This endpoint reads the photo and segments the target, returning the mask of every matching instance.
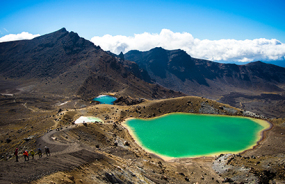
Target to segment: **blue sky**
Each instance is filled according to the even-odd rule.
[[[242,40],[251,39],[249,40],[264,38],[269,40],[274,39],[278,40],[282,43],[285,43],[285,15],[284,10],[285,4],[284,0],[217,0],[200,0],[194,1],[188,0],[168,0],[144,1],[138,0],[134,1],[122,0],[99,0],[83,0],[79,1],[73,0],[43,0],[17,1],[0,1],[0,38],[6,35],[24,32],[41,35],[52,32],[64,27],[69,31],[77,32],[80,36],[90,40],[95,36],[102,37],[107,34],[113,35],[134,36],[134,34],[141,34],[146,32],[152,34],[160,34],[163,29],[171,30],[174,33],[189,33],[195,38],[201,40],[216,40],[227,39]]]
[[[10,33],[19,33],[25,31],[34,34],[45,34],[64,27],[71,31],[75,31],[87,39],[91,39],[94,36],[101,36],[105,34],[130,36],[131,35],[145,32],[156,33],[160,32],[164,28],[169,29],[175,32],[189,32],[195,37],[201,39],[244,39],[265,38],[269,39],[274,38],[284,43],[285,41],[285,15],[284,10],[285,4],[285,0],[270,0],[266,1],[260,0],[240,0],[236,1],[232,0],[221,0],[215,1],[211,0],[183,1],[163,1],[159,0],[153,1],[112,1],[108,0],[102,1],[93,1],[89,0],[75,1],[75,0],[17,1],[9,0],[11,1],[1,1],[0,5],[0,29],[3,35]]]

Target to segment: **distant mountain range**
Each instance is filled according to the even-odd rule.
[[[193,58],[184,51],[182,50],[166,50],[162,48],[154,48],[149,51],[143,52],[135,50],[127,52],[124,56],[125,60],[135,61],[140,67],[148,72],[151,78],[161,85],[167,88],[185,93],[185,94],[192,95],[204,96],[212,98],[216,98],[222,95],[232,92],[264,92],[283,91],[282,87],[285,83],[285,68],[270,64],[267,64],[259,61],[250,63],[245,65],[225,64],[199,59]]]
[[[271,64],[276,65],[281,67],[285,67],[285,60],[270,60],[266,61],[261,61],[268,64]],[[251,63],[252,62],[238,62],[222,61],[217,61],[216,62],[221,63],[225,63],[225,64],[227,63],[230,64],[228,63],[232,64],[243,65]]]
[[[125,54],[116,55],[109,52],[105,52],[98,46],[72,32],[68,32],[64,27],[58,31],[29,40],[16,41],[0,43],[0,80],[13,81],[17,80],[23,86],[27,85],[33,86],[34,92],[41,94],[53,94],[78,95],[82,98],[89,99],[99,94],[112,92],[121,95],[146,98],[165,98],[184,95],[194,95],[207,97],[217,99],[221,96],[233,92],[257,93],[264,92],[282,92],[285,81],[285,68],[265,63],[259,61],[243,65],[229,64],[225,64],[199,59],[193,58],[185,52],[181,50],[166,50],[162,48],[155,48],[145,52],[133,50]]]
[[[79,96],[84,99],[90,99],[100,94],[105,93],[114,92],[119,95],[148,98],[164,98],[183,95],[155,84],[149,84],[150,77],[133,62],[126,65],[120,63],[118,59],[104,51],[98,46],[85,39],[80,37],[75,32],[68,32],[64,27],[58,31],[35,38],[31,40],[26,40],[0,43],[0,80],[5,80],[5,84],[10,81],[20,81],[19,85],[32,87],[35,94],[57,94],[70,96],[74,95]]]

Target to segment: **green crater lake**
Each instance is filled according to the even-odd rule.
[[[223,153],[237,153],[254,147],[261,138],[262,131],[269,128],[270,124],[266,121],[253,119],[251,118],[227,116],[191,114],[183,113],[174,113],[151,119],[128,119],[125,123],[130,133],[139,145],[148,151],[167,158],[177,158],[194,157],[216,155]]]

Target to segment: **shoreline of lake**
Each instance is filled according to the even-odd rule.
[[[129,133],[132,137],[134,141],[135,142],[143,149],[147,152],[154,154],[160,157],[166,161],[169,161],[174,159],[191,158],[212,157],[219,156],[217,155],[224,154],[229,154],[227,153],[236,154],[243,153],[250,150],[255,149],[265,137],[264,136],[265,132],[271,129],[273,125],[269,122],[265,120],[257,119],[248,117],[238,116],[219,115],[207,114],[202,114],[182,113],[168,113],[161,116],[152,118],[146,118],[148,119],[142,118],[128,118],[121,124],[127,129]],[[217,117],[235,117],[243,119],[248,119],[258,124],[263,127],[260,131],[258,131],[256,135],[256,139],[253,144],[252,144],[248,146],[244,149],[236,151],[223,151],[206,154],[193,156],[173,157],[161,154],[144,146],[138,138],[137,136],[132,129],[127,123],[129,120],[134,119],[139,119],[147,121],[149,120],[150,121],[154,119],[163,117],[172,114],[184,114],[199,115]]]

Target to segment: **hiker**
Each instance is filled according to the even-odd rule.
[[[32,157],[33,160],[34,158],[35,152],[32,150],[31,149],[30,154]]]
[[[29,156],[27,151],[26,149],[23,153],[25,160],[25,161],[29,161]]]
[[[42,156],[42,152],[40,148],[38,148],[38,152],[37,152],[39,156],[40,159]]]
[[[46,145],[45,148],[45,152],[47,156],[50,156],[50,151],[48,147]]]
[[[18,149],[17,147],[14,153],[14,154],[16,157],[16,162],[18,162]]]

